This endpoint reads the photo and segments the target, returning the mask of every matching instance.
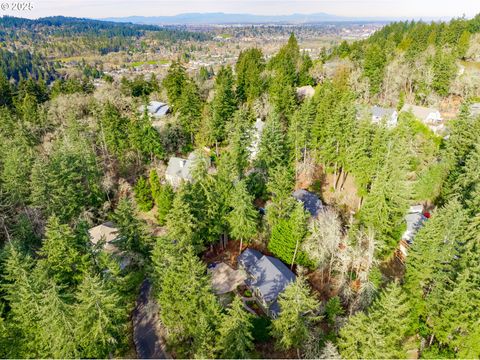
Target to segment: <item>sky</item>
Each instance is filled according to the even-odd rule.
[[[436,17],[456,17],[465,15],[470,18],[480,12],[480,0],[325,0],[263,0],[259,1],[247,0],[30,0],[33,10],[27,11],[21,11],[3,10],[5,3],[10,5],[16,2],[28,2],[28,0],[0,0],[0,14],[5,14],[22,17],[34,18],[57,15],[94,18],[133,16],[163,16],[191,12],[209,12],[246,13],[264,15],[283,15],[295,13],[315,13],[322,12],[342,16],[407,18]]]

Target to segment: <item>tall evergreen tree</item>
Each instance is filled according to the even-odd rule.
[[[77,238],[69,226],[61,224],[58,218],[54,216],[49,218],[46,228],[45,237],[41,248],[38,254],[42,257],[37,263],[56,283],[68,286],[76,285],[83,276],[82,271],[84,271],[86,265],[80,251]]]
[[[187,246],[177,257],[175,261],[165,272],[163,276],[162,285],[159,295],[159,304],[162,309],[160,316],[163,324],[168,330],[168,342],[177,348],[179,355],[189,357],[201,350],[200,344],[215,342],[215,334],[220,318],[219,306],[215,297],[211,290],[210,279],[205,275],[206,271],[205,267],[195,255],[191,247]]]
[[[261,74],[265,66],[263,55],[260,49],[253,48],[240,52],[235,68],[236,76],[236,93],[237,99],[241,102],[246,102],[251,103],[260,96],[263,90],[263,86],[264,86]]]
[[[144,225],[137,217],[133,209],[134,209],[131,201],[127,198],[122,198],[119,202],[112,217],[113,220],[119,228],[119,232],[121,236],[121,241],[120,245],[123,249],[132,251],[141,252],[145,251],[148,244],[148,237],[145,232]]]
[[[77,303],[73,309],[75,321],[75,334],[76,344],[82,357],[89,358],[103,358],[115,353],[115,350],[120,344],[125,342],[125,333],[127,322],[127,312],[118,295],[111,289],[97,276],[92,276],[87,274],[79,286],[76,296]]]
[[[271,330],[272,334],[277,340],[280,347],[285,349],[298,348],[302,346],[309,336],[310,328],[315,321],[319,319],[316,313],[320,305],[318,301],[314,296],[310,294],[310,290],[303,276],[299,276],[293,283],[289,284],[278,300],[281,310],[278,318],[273,320]]]
[[[364,312],[360,312],[351,317],[348,322],[340,331],[339,348],[342,358],[404,358],[406,354],[403,348],[403,342],[407,333],[409,326],[407,297],[398,284],[394,283],[389,285],[379,298],[371,307],[367,316]]]
[[[231,121],[236,108],[236,101],[233,87],[234,83],[233,73],[231,67],[222,67],[217,75],[215,83],[215,94],[211,104],[211,112],[212,122],[211,127],[213,130],[213,137],[216,143],[223,141],[225,137],[227,124]]]
[[[235,296],[234,300],[227,310],[227,314],[223,316],[219,329],[218,347],[222,358],[229,359],[242,359],[249,358],[254,346],[252,333],[253,325],[252,320],[253,316],[244,309],[243,301],[239,296]]]
[[[257,221],[256,222],[257,212],[253,205],[253,197],[248,192],[246,183],[243,179],[236,184],[231,195],[230,205],[233,209],[227,216],[231,231],[231,235],[236,239],[240,239],[240,252],[242,249],[243,242],[251,239],[256,235]]]

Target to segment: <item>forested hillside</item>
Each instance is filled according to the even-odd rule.
[[[396,105],[399,99],[405,99],[422,104],[434,104],[449,95],[468,97],[479,92],[478,75],[472,78],[471,74],[460,73],[457,64],[467,61],[479,62],[480,16],[470,19],[455,19],[448,23],[403,22],[390,24],[367,39],[349,44],[345,41],[333,50],[329,58],[349,59],[358,71],[355,87],[361,96],[367,99],[378,100],[390,105]]]
[[[173,43],[186,40],[203,41],[209,38],[207,34],[191,32],[173,27],[169,28],[154,26],[109,22],[85,19],[62,17],[50,17],[33,20],[5,16],[0,19],[0,41],[5,42],[9,50],[26,49],[37,52],[47,57],[57,56],[66,57],[81,55],[85,56],[91,53],[105,54],[122,50],[134,51],[142,48],[141,39],[145,36],[150,36],[167,43]]]
[[[68,57],[77,41],[93,39],[93,51],[115,51],[114,39],[127,44],[141,32],[148,31],[175,42],[187,38],[203,41],[203,36],[155,28],[62,18],[31,20],[4,18],[0,21],[7,48],[0,70],[0,358],[78,358],[137,357],[135,305],[143,281],[153,284],[152,301],[158,303],[158,325],[166,353],[175,358],[479,358],[480,354],[480,114],[472,104],[480,102],[478,84],[465,83],[465,92],[456,92],[458,60],[471,61],[478,57],[480,16],[471,20],[457,19],[447,23],[394,23],[364,41],[341,44],[317,60],[301,50],[294,33],[270,59],[258,48],[243,49],[234,65],[188,72],[181,57],[169,65],[166,77],[109,78],[84,61],[77,64],[81,71],[75,76],[50,75],[49,59],[18,50],[25,40],[38,42],[33,49],[47,49],[49,36],[59,39],[54,48]],[[275,302],[278,312],[273,313],[247,281],[220,294],[213,279],[220,263],[235,272],[246,249],[253,249],[291,276]],[[404,103],[437,105],[454,94],[461,104],[459,112],[446,122],[444,133],[434,133],[424,119],[401,109]],[[395,125],[389,125],[386,117],[374,122],[371,112],[361,111],[381,102],[400,110]],[[413,238],[405,239],[411,207],[422,208]],[[96,238],[97,229],[116,229]],[[327,77],[326,70],[335,61],[337,65]],[[314,200],[302,202],[299,193]],[[37,40],[37,27],[45,30]],[[93,79],[103,77],[94,87]],[[325,70],[319,78],[318,67]]]

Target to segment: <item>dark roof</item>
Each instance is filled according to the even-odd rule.
[[[262,254],[256,250],[249,248],[247,248],[243,253],[238,256],[237,261],[246,269],[248,269],[256,263],[262,256]]]
[[[306,210],[314,217],[318,215],[321,210],[323,209],[323,205],[321,201],[317,195],[306,190],[301,189],[297,190],[293,193],[293,197],[298,201],[302,202],[304,206],[305,210]]]
[[[268,256],[262,256],[253,263],[251,262],[259,253],[253,249],[252,253],[247,253],[246,257],[250,260],[248,266],[244,265],[245,269],[251,277],[247,283],[250,286],[256,288],[260,292],[263,299],[268,303],[275,302],[277,299],[280,293],[282,293],[289,283],[294,281],[296,277],[292,271],[282,262],[278,259]],[[241,256],[250,249],[248,249],[239,256]]]

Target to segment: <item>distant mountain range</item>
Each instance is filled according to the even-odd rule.
[[[376,22],[386,22],[396,20],[407,20],[403,18],[378,18],[344,17],[325,13],[303,14],[279,15],[272,15],[234,14],[217,12],[219,13],[187,13],[170,16],[141,16],[115,17],[100,19],[102,20],[118,22],[129,22],[138,24],[159,25],[197,25],[220,24],[304,24],[359,21],[357,22],[365,22],[369,21]],[[424,18],[424,20],[433,20],[433,18]]]

